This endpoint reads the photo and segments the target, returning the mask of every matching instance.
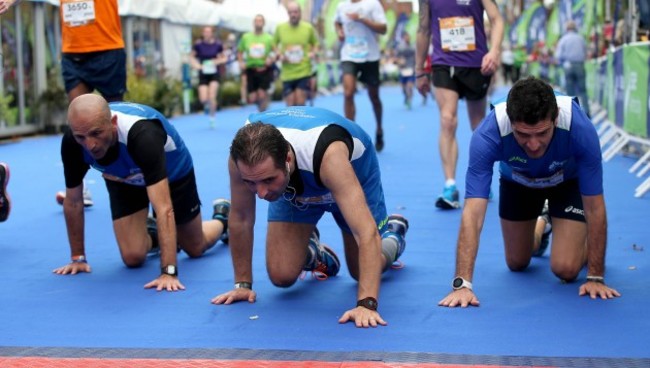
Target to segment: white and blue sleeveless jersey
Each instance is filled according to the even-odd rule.
[[[167,178],[173,182],[186,176],[193,168],[192,158],[181,137],[164,115],[149,106],[127,102],[114,102],[109,104],[112,116],[117,116],[117,130],[119,150],[118,158],[110,164],[105,166],[100,164],[87,152],[83,149],[84,161],[102,173],[105,178],[122,182],[130,185],[145,186],[144,176],[140,167],[138,167],[128,152],[128,140],[129,132],[135,123],[144,120],[158,120],[167,134],[167,138],[164,148],[166,159]]]
[[[576,102],[570,96],[556,96],[559,112],[552,139],[544,155],[537,159],[530,158],[516,141],[513,135],[511,123],[506,112],[506,102],[498,103],[474,132],[471,138],[469,164],[466,177],[466,198],[488,198],[489,195],[494,163],[499,162],[500,178],[518,183],[531,188],[542,188],[555,186],[567,180],[577,179],[581,195],[597,195],[603,193],[603,179],[601,149],[597,133],[592,123]]]
[[[295,106],[251,114],[247,121],[252,123],[259,122],[271,124],[278,128],[284,137],[291,145],[296,155],[297,167],[304,185],[303,193],[298,193],[295,200],[300,203],[311,205],[324,204],[334,204],[334,199],[330,191],[323,186],[319,176],[320,168],[318,167],[327,146],[317,148],[317,143],[324,129],[331,125],[338,125],[350,133],[352,140],[352,151],[350,155],[350,162],[362,187],[368,202],[379,202],[384,206],[384,198],[378,161],[370,136],[357,124],[333,112],[321,108],[301,106]]]

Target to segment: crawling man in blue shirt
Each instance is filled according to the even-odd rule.
[[[514,83],[505,102],[497,104],[476,130],[471,138],[469,164],[466,177],[466,197],[457,244],[456,272],[452,285],[453,290],[438,305],[449,307],[479,306],[479,301],[472,288],[473,273],[480,235],[486,212],[494,163],[498,161],[500,165],[500,192],[499,209],[505,249],[506,263],[511,271],[522,271],[527,268],[533,255],[538,249],[545,224],[537,218],[547,201],[553,235],[550,257],[551,271],[564,282],[576,281],[583,266],[587,265],[586,282],[579,287],[579,295],[588,295],[592,298],[610,299],[621,295],[604,283],[607,229],[606,212],[604,201],[601,150],[597,133],[592,123],[577,103],[569,96],[556,96],[551,86],[542,80],[531,77]]]

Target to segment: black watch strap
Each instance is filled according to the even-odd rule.
[[[365,298],[357,301],[357,307],[362,307],[375,311],[377,311],[378,306],[378,302],[375,298],[371,297],[367,297]]]

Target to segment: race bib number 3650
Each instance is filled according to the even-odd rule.
[[[95,13],[94,0],[62,0],[61,2],[63,22],[70,27],[74,27],[89,24],[95,22]]]
[[[474,19],[471,17],[448,17],[448,18],[439,18],[441,47],[443,51],[472,51],[476,49],[476,45],[474,25]]]

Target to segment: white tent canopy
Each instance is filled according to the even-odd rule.
[[[207,0],[119,0],[119,12],[121,16],[138,16],[148,18],[159,19],[168,21],[172,23],[187,25],[218,25],[221,20],[221,16],[224,15],[221,5]]]
[[[221,3],[217,3],[206,0],[119,0],[119,11],[121,16],[136,16],[166,20],[173,23],[188,25],[213,25],[239,32],[253,31],[253,18],[258,14],[263,14],[266,21],[266,31],[273,32],[278,24],[288,21],[288,16],[285,7],[276,0],[225,0]]]
[[[253,31],[253,19],[258,14],[262,14],[265,18],[265,30],[269,32],[273,32],[278,24],[288,21],[288,16],[286,8],[276,0],[224,0],[220,9],[221,15],[221,22],[217,25],[240,32]]]

